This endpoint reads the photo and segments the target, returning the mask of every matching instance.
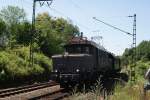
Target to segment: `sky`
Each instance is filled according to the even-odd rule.
[[[127,35],[127,34],[114,29],[103,24],[93,19],[94,16],[98,19],[115,26],[130,33],[132,33],[133,23],[133,18],[128,18],[129,15],[133,16],[135,13],[137,16],[137,44],[144,40],[150,40],[150,28],[149,30],[150,24],[150,0],[53,0],[53,2],[51,6],[49,8],[46,4],[42,7],[41,8],[38,1],[36,4],[36,14],[44,12],[48,12],[51,16],[56,17],[62,17],[68,20],[71,20],[73,24],[78,26],[81,32],[83,32],[85,36],[89,39],[94,36],[102,36],[103,38],[100,42],[107,50],[117,55],[122,55],[123,51],[124,52],[125,48],[130,48],[132,43],[132,36]],[[25,9],[27,16],[28,20],[31,20],[32,16],[32,6],[33,0],[0,0],[0,9],[9,5],[18,6]]]

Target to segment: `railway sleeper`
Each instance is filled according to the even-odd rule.
[[[59,100],[64,98],[70,95],[68,94],[70,93],[59,93],[52,95],[44,99],[49,100]],[[42,100],[43,100],[43,99],[42,98]]]
[[[50,93],[42,94],[38,96],[32,97],[31,98],[28,98],[28,100],[40,100],[40,99],[42,100],[45,99],[45,100],[48,100],[47,98],[51,98],[50,100],[58,100],[59,98],[62,98],[68,96],[69,94],[68,93],[63,93],[64,92],[64,88],[61,88],[58,90]],[[58,95],[58,94],[63,94],[63,95],[59,95],[59,97],[55,95]],[[57,97],[56,99],[54,98],[56,96]],[[52,98],[53,98],[53,99]],[[58,99],[57,98],[58,98]]]

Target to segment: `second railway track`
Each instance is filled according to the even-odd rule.
[[[53,81],[49,81],[51,82],[39,83],[38,83],[31,85],[24,86],[16,88],[13,88],[0,90],[0,100],[44,100],[42,99],[49,100],[58,100],[63,98],[69,96],[69,93],[64,92],[64,89],[60,88],[60,85],[57,83]]]

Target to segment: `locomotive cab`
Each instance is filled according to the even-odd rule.
[[[82,80],[86,80],[90,78],[86,76],[93,76],[88,74],[93,74],[90,72],[94,72],[94,67],[93,69],[95,63],[93,54],[92,45],[87,44],[85,40],[84,43],[78,43],[78,41],[76,42],[72,42],[64,46],[65,49],[65,53],[63,54],[56,55],[52,56],[53,66],[53,79],[59,82],[63,82],[67,83],[70,82],[77,83],[81,81]]]

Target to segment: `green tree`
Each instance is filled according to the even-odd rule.
[[[26,14],[24,10],[25,9],[20,9],[19,7],[15,6],[7,6],[7,7],[2,9],[0,12],[0,16],[7,24],[11,25],[16,24],[24,20],[26,16]]]
[[[7,30],[7,27],[5,23],[1,18],[0,20],[0,46],[3,47],[7,45],[7,34],[8,36],[7,32],[8,34]]]
[[[136,55],[137,53],[136,58],[137,58],[136,62],[135,73],[136,71],[136,76],[141,77],[142,75],[142,78],[144,74],[147,69],[149,68],[150,64],[150,41],[145,41],[145,40],[143,41],[137,46],[136,51]],[[132,64],[133,49],[134,48],[129,48],[131,49],[126,49],[122,56],[122,65],[124,66],[126,65],[127,67],[127,65],[131,66]]]
[[[146,61],[144,60],[150,60],[150,41],[144,41],[146,40],[143,41],[137,46],[136,51],[137,56],[135,57],[137,57],[137,61],[142,60]],[[133,55],[133,48],[129,48],[131,49],[126,49],[125,52],[124,52],[122,57],[125,59],[128,59],[126,60],[131,61],[131,59]]]
[[[39,46],[40,44],[40,49],[41,49],[43,53],[49,56],[50,56],[56,53],[60,53],[63,52],[63,48],[62,50],[63,45],[67,43],[69,39],[75,35],[75,33],[79,33],[79,30],[77,26],[75,26],[70,22],[69,22],[66,20],[62,18],[53,18],[47,13],[42,13],[44,14],[39,14],[36,19],[37,23],[36,21],[36,27],[39,32],[39,33],[40,34],[36,35],[39,40],[38,41]]]
[[[6,26],[5,22],[1,19],[0,20],[0,35],[1,35],[6,32]]]
[[[26,16],[26,14],[24,10],[25,9],[22,9],[16,6],[6,6],[8,7],[4,7],[0,12],[0,18],[6,23],[7,31],[8,35],[7,33],[7,37],[9,40],[9,46],[12,47],[16,44],[17,40],[20,35],[21,33],[22,35],[23,29],[24,31],[22,23],[24,23],[24,20]],[[22,30],[21,28],[22,26]]]
[[[17,44],[23,44],[24,46],[28,46],[31,40],[31,28],[32,28],[30,23],[28,22],[24,22],[20,23],[17,27],[16,37],[15,37]]]
[[[138,60],[150,60],[150,41],[143,41],[138,45],[137,50],[137,56]]]

